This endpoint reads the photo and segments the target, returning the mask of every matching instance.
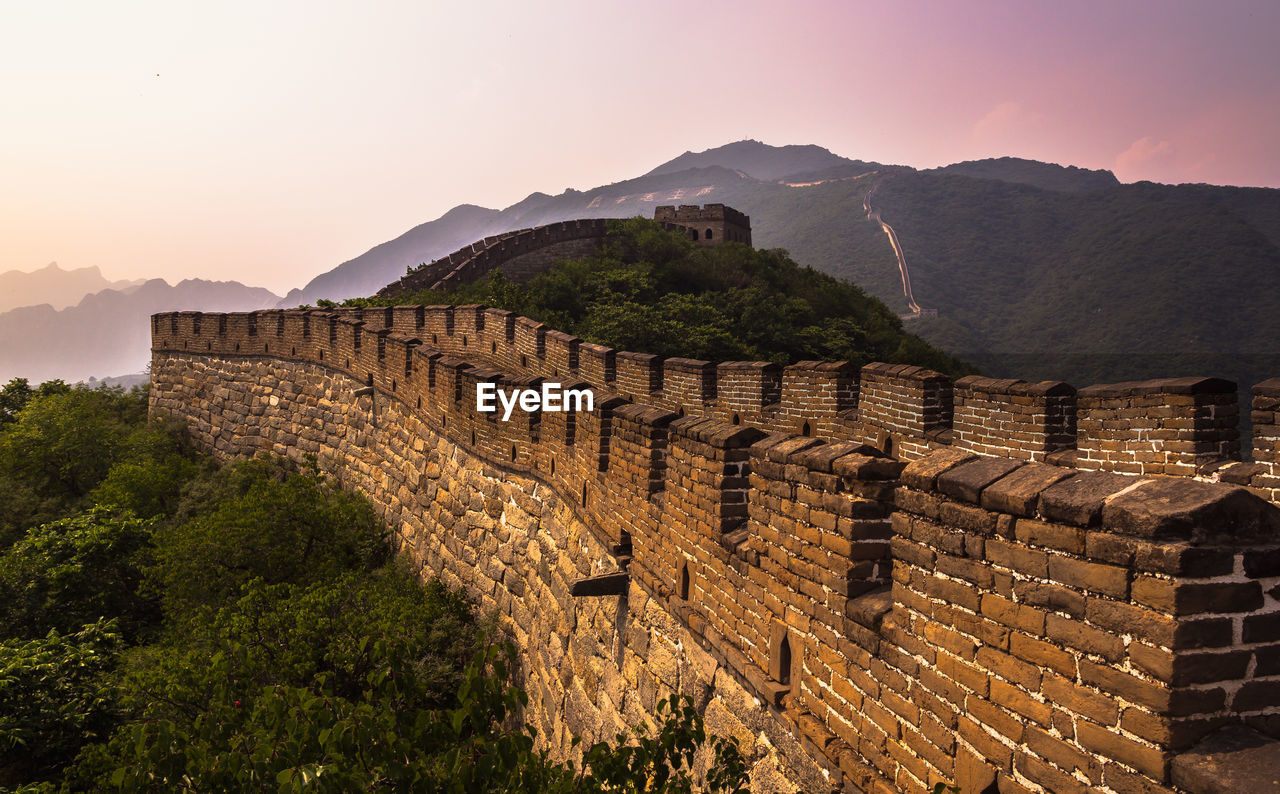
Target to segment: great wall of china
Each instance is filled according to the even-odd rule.
[[[293,310],[232,314],[166,313],[153,316],[152,411],[184,419],[199,443],[223,456],[314,455],[329,475],[366,493],[395,532],[396,544],[422,571],[464,589],[481,609],[495,611],[522,649],[529,721],[556,757],[571,756],[570,735],[600,740],[653,713],[656,700],[672,691],[692,696],[713,732],[736,735],[752,759],[753,788],[764,791],[925,791],[941,781],[969,792],[1247,790],[1272,771],[1249,758],[1275,759],[1280,713],[1280,379],[1253,387],[1253,462],[1241,462],[1234,384],[1212,379],[1180,379],[1074,389],[1064,384],[947,377],[915,367],[804,361],[794,365],[666,359],[594,345],[503,310],[474,306],[400,306],[383,309]],[[475,409],[477,383],[524,388],[546,380],[595,390],[592,412],[516,412],[508,422]]]

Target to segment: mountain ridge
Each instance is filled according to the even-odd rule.
[[[248,287],[238,282],[185,279],[173,285],[158,277],[127,289],[107,289],[85,296],[77,305],[58,310],[49,304],[21,307],[0,313],[0,383],[19,376],[35,382],[58,378],[71,382],[138,372],[150,358],[150,314],[175,309],[203,311],[242,311],[269,308],[280,298],[264,288]]]
[[[0,273],[0,312],[26,306],[48,304],[57,308],[65,308],[74,305],[85,296],[104,289],[128,289],[140,285],[143,280],[127,280],[111,281],[105,278],[97,266],[88,266],[80,268],[64,269],[55,261],[41,268],[29,271],[15,269]]]
[[[940,314],[912,320],[916,332],[993,376],[1065,380],[1077,386],[1145,377],[1209,374],[1234,378],[1244,385],[1280,373],[1280,357],[1266,358],[1280,312],[1280,288],[1264,275],[1280,269],[1280,189],[1119,182],[1111,172],[1009,157],[970,161],[924,170],[845,158],[818,147],[774,147],[748,140],[696,153],[685,153],[636,178],[556,196],[535,192],[505,210],[471,209],[479,223],[456,223],[450,212],[397,238],[402,258],[393,264],[381,261],[376,247],[293,293],[283,305],[370,295],[420,263],[441,257],[490,234],[575,218],[648,216],[658,204],[725,203],[750,215],[757,247],[785,249],[800,263],[852,280],[902,313],[907,313],[896,259],[881,228],[867,220],[863,202],[876,185],[875,206],[901,237],[918,302]],[[764,180],[749,173],[753,162],[789,162],[804,170]],[[413,247],[405,238],[435,225],[434,246]],[[799,149],[804,158],[787,160],[778,153]],[[1237,350],[1252,350],[1249,362],[1232,355]],[[1231,314],[1226,321],[1212,321],[1214,310]],[[771,178],[780,172],[755,168]]]

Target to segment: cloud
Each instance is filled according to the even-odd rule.
[[[1184,169],[1179,167],[1179,153],[1169,140],[1145,136],[1134,141],[1115,158],[1115,173],[1122,181],[1133,181],[1148,180],[1162,182],[1177,182]]]
[[[1157,143],[1152,137],[1146,136],[1135,141],[1123,152],[1117,156],[1116,161],[1117,167],[1124,168],[1135,167],[1149,162],[1158,158],[1167,160],[1173,155],[1174,149],[1171,143],[1166,140],[1162,140]]]
[[[974,143],[980,151],[992,154],[1005,155],[1028,151],[1033,144],[1042,137],[1045,116],[1016,101],[1005,101],[995,106],[973,125],[971,135]]]
[[[1026,117],[1026,112],[1020,103],[1015,101],[1006,101],[996,106],[974,125],[973,130],[974,135],[981,138],[1005,132],[1011,128],[1019,126],[1021,121]]]

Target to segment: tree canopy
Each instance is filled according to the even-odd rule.
[[[0,395],[0,458],[1,496],[15,511],[0,538],[0,787],[34,791],[312,790],[627,792],[692,790],[694,751],[709,744],[714,760],[702,783],[708,791],[744,791],[746,766],[733,742],[708,736],[687,700],[664,701],[658,723],[586,749],[584,766],[555,764],[535,749],[533,732],[515,727],[529,698],[511,681],[515,654],[458,594],[436,580],[425,583],[390,554],[387,530],[363,495],[344,491],[310,465],[270,458],[218,466],[192,451],[179,427],[147,420],[144,393],[62,386],[35,389],[15,380]]]

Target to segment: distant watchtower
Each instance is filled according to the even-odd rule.
[[[696,205],[666,206],[656,206],[654,219],[664,224],[685,229],[694,241],[708,246],[726,242],[739,242],[751,246],[751,229],[749,216],[723,204],[714,203],[700,207]]]

